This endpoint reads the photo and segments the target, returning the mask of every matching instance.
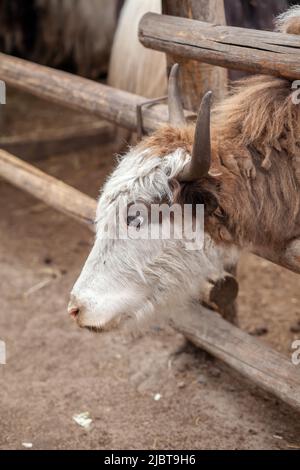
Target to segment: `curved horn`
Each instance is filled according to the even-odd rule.
[[[180,95],[178,80],[179,68],[179,64],[174,64],[171,70],[169,78],[168,93],[169,120],[170,124],[176,127],[182,126],[186,124],[183,107]]]
[[[210,125],[211,102],[212,96],[212,92],[210,91],[205,94],[202,100],[199,111],[196,124],[193,148],[191,161],[187,164],[179,175],[178,180],[182,182],[189,182],[194,181],[208,174],[211,164],[211,148]]]

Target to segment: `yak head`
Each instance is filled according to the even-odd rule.
[[[221,242],[214,235],[212,220],[216,217],[221,221],[223,216],[218,203],[218,175],[212,170],[211,157],[210,114],[211,92],[205,95],[201,104],[195,128],[186,124],[178,87],[178,66],[174,65],[169,80],[169,106],[170,124],[159,130],[121,158],[115,170],[104,186],[99,200],[96,218],[96,241],[71,294],[69,312],[76,320],[79,326],[96,331],[108,330],[124,324],[132,325],[138,320],[151,317],[155,313],[161,315],[171,309],[178,310],[200,298],[202,290],[210,277],[223,276],[226,268],[237,261],[238,250],[231,241]]]

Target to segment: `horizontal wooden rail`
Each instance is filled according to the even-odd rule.
[[[252,73],[259,73],[278,76],[294,80],[300,78],[300,36],[225,26],[219,26],[190,19],[152,13],[147,13],[141,20],[139,30],[139,38],[143,45],[149,48],[161,51],[174,56],[190,59],[238,70],[242,70]]]
[[[29,164],[3,150],[0,150],[0,177],[4,178],[12,184],[25,191],[49,205],[82,223],[87,225],[94,231],[94,223],[96,207],[96,201],[86,195],[51,176],[43,172]]]
[[[256,338],[227,322],[216,313],[203,307],[195,307],[173,318],[173,326],[198,347],[210,353],[227,364],[261,388],[269,392],[286,403],[300,411],[300,372],[299,367],[294,366],[291,361]]]
[[[110,87],[106,85],[61,71],[40,65],[4,54],[0,53],[0,79],[8,84],[31,94],[76,110],[89,112],[106,120],[134,131],[137,129],[137,115],[136,110],[137,106],[146,102],[146,98]],[[168,122],[168,112],[167,105],[143,106],[143,125],[145,132],[153,131],[163,124]]]
[[[175,328],[182,333],[197,346],[202,348],[223,361],[262,388],[266,390],[300,411],[300,370],[286,358],[262,343],[257,339],[240,330],[224,320],[216,313],[199,305],[178,317],[172,319]],[[94,230],[93,222],[97,204],[95,200],[62,182],[48,175],[8,153],[0,149],[0,175],[14,185],[28,192],[34,196]],[[210,282],[204,299],[214,302],[224,294],[228,300],[232,301],[237,292],[234,280],[230,275],[223,285],[217,282]]]

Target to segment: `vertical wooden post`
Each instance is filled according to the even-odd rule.
[[[183,92],[183,99],[185,108],[193,111],[197,111],[202,97],[205,92],[209,90],[213,90],[215,99],[221,99],[224,95],[226,91],[228,74],[226,69],[201,63],[191,60],[182,59],[175,56],[168,56],[168,67],[170,68],[175,61],[181,63],[181,85]],[[205,21],[222,25],[226,24],[224,4],[224,0],[163,0],[163,13],[170,15],[190,18],[202,21]]]
[[[228,74],[226,69],[185,59],[171,55],[168,58],[168,69],[176,62],[181,63],[181,87],[184,105],[186,109],[193,111],[197,111],[204,93],[209,90],[213,91],[215,99],[221,99],[226,93]],[[223,0],[163,0],[163,13],[168,15],[184,17],[213,23],[221,25],[226,25],[224,2]],[[237,308],[235,302],[219,307],[221,315],[229,321],[236,324],[237,322]],[[236,267],[232,267],[231,273],[236,273]]]

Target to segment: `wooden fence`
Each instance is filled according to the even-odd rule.
[[[184,18],[148,13],[143,18],[140,24],[139,37],[144,46],[183,58],[192,59],[210,64],[253,73],[260,73],[292,79],[300,79],[300,36],[225,26],[220,26]]]

